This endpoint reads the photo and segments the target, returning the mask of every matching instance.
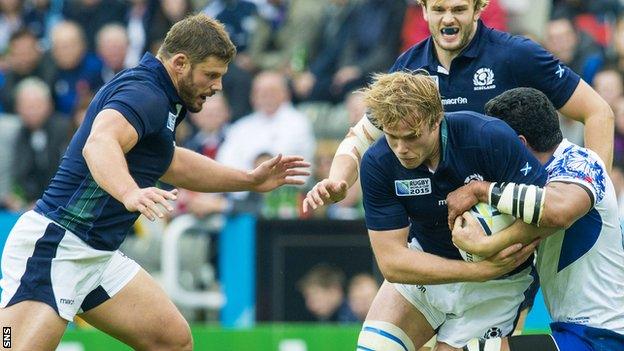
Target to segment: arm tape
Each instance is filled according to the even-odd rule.
[[[348,155],[354,159],[359,167],[362,156],[369,147],[378,139],[383,135],[383,131],[373,125],[370,121],[366,113],[357,124],[351,128],[345,139],[341,142],[336,152],[336,156],[343,154]]]
[[[500,212],[511,215],[522,220],[526,223],[539,226],[543,211],[546,192],[546,189],[535,185],[518,184],[512,183],[492,183],[489,188],[488,197],[488,203],[492,206],[497,208]]]

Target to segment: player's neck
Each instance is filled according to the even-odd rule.
[[[470,44],[474,38],[476,34],[478,28],[478,24],[475,24],[473,29],[465,46],[462,47],[456,50],[446,50],[442,48],[434,41],[435,52],[436,52],[439,63],[448,71],[450,71],[450,67],[453,60],[461,54]]]
[[[440,142],[439,133],[436,139],[435,145],[430,155],[423,163],[432,173],[435,172],[440,162],[441,147]]]
[[[533,154],[542,165],[544,165],[549,162],[557,148],[558,148],[559,144],[558,144],[550,150],[545,152],[538,152],[532,149],[533,150],[531,150]]]
[[[177,92],[178,90],[178,80],[174,70],[171,64],[168,60],[164,59],[159,56],[155,57],[162,63],[166,70]]]

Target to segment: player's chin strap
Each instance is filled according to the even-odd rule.
[[[370,321],[368,320],[363,323],[362,329],[359,335],[357,347],[357,351],[416,351],[415,346],[407,334],[401,329],[391,323],[380,321]]]
[[[493,338],[491,339],[472,339],[467,345],[463,347],[463,351],[501,351],[502,338]]]
[[[546,189],[535,185],[517,184],[511,182],[509,183],[492,183],[489,188],[488,198],[490,206],[497,208],[500,212],[511,215],[522,220],[527,223],[539,226],[544,206],[545,197],[546,193]]]

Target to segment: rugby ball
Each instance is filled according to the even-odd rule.
[[[492,235],[497,233],[508,227],[515,222],[516,218],[510,215],[504,214],[500,212],[495,208],[490,206],[486,203],[479,203],[472,207],[469,212],[472,217],[477,220],[487,236]],[[483,258],[479,256],[462,250],[458,248],[461,255],[464,260],[470,262],[478,262],[483,260]]]

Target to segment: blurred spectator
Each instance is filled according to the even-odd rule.
[[[401,39],[401,52],[405,51],[414,45],[427,38],[430,34],[427,23],[423,15],[422,7],[418,4],[417,0],[407,0],[407,8],[405,14],[405,20],[403,21]],[[481,14],[480,17],[486,26],[503,31],[507,31],[507,12],[501,5],[499,0],[490,0],[488,5]]]
[[[51,61],[46,64],[51,65],[56,69],[46,79],[53,90],[57,111],[70,115],[81,98],[95,92],[103,83],[101,77],[102,63],[95,55],[86,51],[86,44],[83,32],[76,23],[64,21],[57,24],[53,29],[51,35],[52,46],[51,51]]]
[[[614,148],[614,165],[624,167],[624,98],[621,97],[617,100],[612,108],[613,108],[615,119],[615,125]]]
[[[108,24],[100,29],[96,38],[96,46],[97,54],[102,62],[101,78],[104,83],[109,82],[117,73],[126,68],[125,63],[126,56],[128,52],[129,43],[127,33],[125,28],[118,24]]]
[[[250,70],[258,68],[262,70],[270,69],[294,73],[299,73],[306,70],[310,60],[313,42],[316,36],[321,30],[321,18],[327,0],[310,1],[306,0],[270,0],[269,4],[272,10],[269,15],[259,18],[256,29],[252,37],[250,45],[247,51],[251,62],[240,64]]]
[[[358,2],[351,0],[332,0],[330,5],[326,10],[319,53],[311,62],[309,70],[295,79],[295,91],[300,99],[311,101],[329,101],[335,103],[342,101],[346,93],[365,84],[370,73],[387,70],[391,66],[399,52],[401,27],[406,4],[401,1],[365,0]]]
[[[619,211],[620,226],[624,226],[624,172],[621,166],[614,165],[610,174],[610,178],[612,179],[613,184],[617,198],[617,200]]]
[[[299,281],[297,285],[304,298],[306,307],[310,313],[313,320],[325,322],[353,322],[357,321],[353,313],[345,300],[344,288],[345,280],[344,274],[340,269],[324,264],[319,264],[306,273]]]
[[[236,61],[235,63],[230,64],[226,75],[222,78],[223,94],[226,96],[231,112],[232,121],[235,121],[244,116],[252,112],[252,108],[250,104],[250,96],[253,74],[239,67]]]
[[[225,129],[230,118],[230,112],[226,101],[222,94],[219,93],[205,100],[202,111],[195,113],[190,113],[189,116],[192,122],[197,128],[196,132],[183,146],[211,158],[215,159],[217,152],[225,137]],[[188,212],[199,218],[203,218],[211,214],[219,213],[223,213],[226,209],[228,205],[227,200],[224,195],[211,193],[197,193],[185,190],[182,190],[178,202],[178,211]]]
[[[156,53],[170,27],[176,22],[182,19],[193,11],[192,5],[190,0],[160,0],[160,6],[157,7],[149,27],[148,38],[148,47],[151,52]]]
[[[112,23],[124,23],[127,10],[127,5],[125,1],[121,0],[67,0],[63,8],[63,14],[66,20],[72,21],[80,25],[84,33],[88,51],[95,51],[95,41],[98,31],[107,24]]]
[[[45,75],[44,71],[46,70],[42,64],[42,52],[38,44],[37,39],[33,33],[26,29],[22,29],[13,33],[10,40],[7,58],[8,70],[5,72],[3,85],[0,89],[0,102],[4,110],[8,112],[14,112],[14,90],[17,84],[22,80],[30,76],[36,76],[41,78]]]
[[[357,317],[358,321],[363,322],[365,319],[379,288],[379,285],[376,279],[369,273],[361,273],[352,277],[349,283],[348,290],[348,303],[355,316]]]
[[[12,188],[12,177],[10,176],[13,162],[15,143],[20,127],[20,122],[17,116],[4,114],[0,114],[0,172],[3,176],[0,177],[0,210],[18,211],[21,207],[21,202],[13,195]]]
[[[22,26],[22,0],[0,0],[0,54],[4,53],[8,47],[10,36]]]
[[[314,152],[315,142],[310,123],[306,117],[295,109],[290,101],[290,97],[285,77],[279,72],[266,71],[259,73],[253,82],[251,99],[254,112],[235,122],[228,130],[225,140],[218,153],[217,160],[227,165],[241,169],[251,169],[255,158],[259,153],[266,152],[272,155],[283,154],[300,155],[307,159],[311,159]]]
[[[258,12],[255,4],[246,0],[212,0],[203,10],[207,15],[223,23],[232,41],[235,45],[237,49],[237,55],[245,52],[249,44],[251,36],[256,29],[256,23],[258,19]]]
[[[70,123],[68,119],[59,116],[54,110],[49,88],[44,82],[36,78],[28,78],[19,83],[16,89],[16,111],[21,120],[21,127],[17,137],[14,152],[14,161],[11,175],[17,192],[30,207],[34,201],[40,197],[57,169],[62,156],[69,141]]]
[[[599,71],[602,66],[604,61],[600,47],[586,34],[577,32],[571,20],[564,17],[549,20],[546,30],[545,48],[552,53],[590,84],[592,83],[595,74]]]
[[[592,85],[595,90],[611,107],[613,109],[617,101],[624,96],[624,81],[621,72],[616,69],[610,68],[605,68],[596,74]]]
[[[126,67],[133,67],[138,64],[144,52],[149,51],[150,48],[148,44],[148,28],[152,20],[157,4],[157,2],[153,0],[129,0],[130,5],[126,13],[127,32],[129,43],[128,51],[125,64]]]
[[[360,120],[366,111],[366,105],[364,101],[364,94],[358,91],[354,91],[347,95],[345,101],[345,107],[346,107],[349,124],[352,128]]]
[[[25,7],[23,15],[24,22],[24,26],[34,33],[37,37],[42,40],[44,44],[48,44],[49,34],[54,25],[62,19],[63,15],[62,13],[63,1],[53,0],[30,0],[25,3]]]

